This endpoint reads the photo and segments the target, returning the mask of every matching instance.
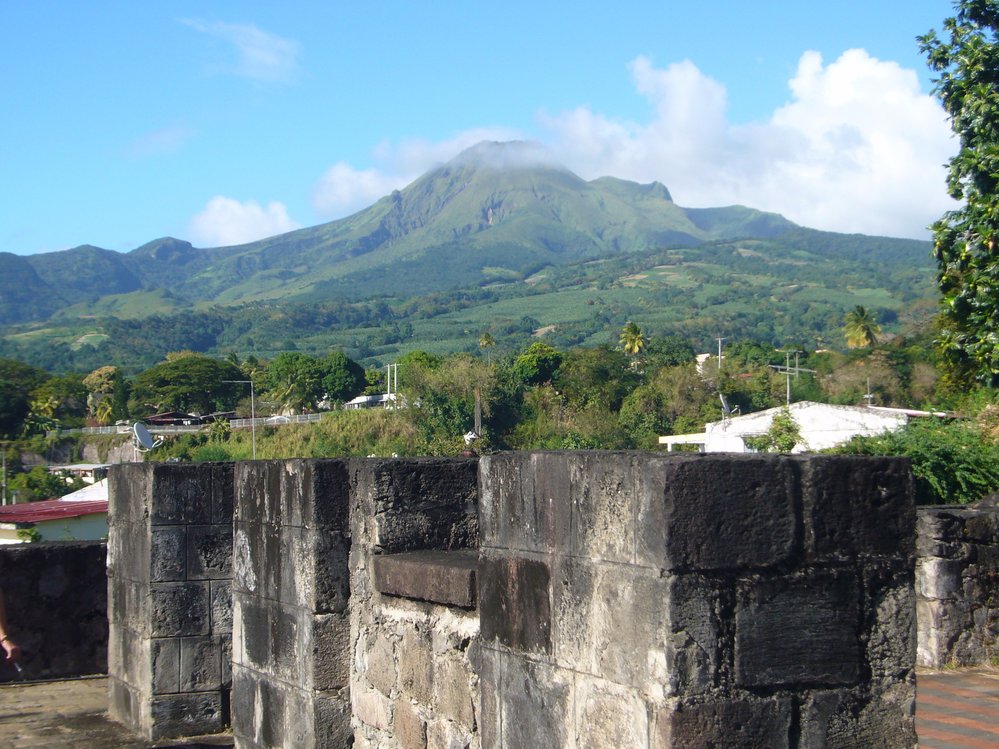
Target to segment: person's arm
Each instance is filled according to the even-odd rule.
[[[2,591],[0,591],[0,645],[5,653],[5,659],[8,661],[16,661],[20,659],[21,655],[21,648],[11,638],[9,629],[6,618],[6,613]]]

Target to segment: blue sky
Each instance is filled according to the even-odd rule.
[[[676,202],[689,207],[741,203],[781,213],[804,225],[840,231],[926,237],[925,227],[948,208],[942,164],[956,149],[914,37],[940,25],[954,9],[947,0],[879,0],[875,2],[624,2],[537,3],[514,0],[505,3],[181,2],[9,2],[0,16],[0,67],[5,115],[0,121],[0,250],[26,254],[91,244],[124,252],[167,234],[205,247],[237,243],[348,215],[482,139],[534,139],[546,145],[570,168],[588,180],[605,174],[668,185]]]

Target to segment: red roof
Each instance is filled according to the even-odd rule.
[[[31,523],[77,517],[85,515],[108,512],[108,500],[68,500],[54,499],[35,502],[29,502],[11,505],[0,506],[0,523]]]

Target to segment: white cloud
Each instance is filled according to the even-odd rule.
[[[407,140],[397,145],[384,141],[376,146],[373,156],[379,166],[368,169],[358,169],[345,162],[338,162],[327,169],[313,189],[312,204],[318,216],[326,220],[343,217],[362,209],[395,190],[400,189],[434,167],[452,158],[461,151],[484,140],[508,140],[519,136],[514,130],[499,128],[483,128],[465,131],[454,138],[434,143],[424,139]]]
[[[242,202],[222,196],[216,196],[209,201],[203,210],[192,218],[189,229],[193,244],[210,247],[238,245],[301,228],[300,224],[289,217],[286,207],[281,202],[271,202],[265,207],[254,201]]]
[[[657,70],[643,57],[630,65],[636,88],[649,102],[653,115],[647,123],[621,122],[583,107],[541,120],[552,143],[567,165],[586,178],[609,175],[645,182],[655,180],[666,183],[678,204],[695,207],[737,203],[781,213],[802,225],[836,231],[926,237],[925,227],[952,205],[945,191],[944,163],[956,150],[943,110],[933,98],[921,92],[915,72],[871,57],[863,50],[849,50],[827,67],[816,52],[805,52],[789,85],[792,98],[765,122],[739,125],[726,120],[724,88],[686,61]]]
[[[297,76],[301,48],[297,41],[266,32],[251,24],[234,24],[217,21],[183,20],[184,25],[220,40],[230,47],[236,57],[219,67],[221,71],[267,82],[292,82]]]
[[[539,118],[544,142],[565,166],[587,179],[608,175],[642,182],[659,181],[667,185],[677,203],[691,208],[739,204],[779,213],[804,226],[835,231],[927,238],[926,226],[955,204],[946,196],[945,162],[957,151],[944,111],[934,99],[920,90],[916,73],[893,62],[879,61],[860,49],[847,51],[827,66],[817,52],[803,53],[795,75],[789,82],[789,100],[764,121],[738,124],[728,120],[726,88],[687,60],[659,69],[643,56],[629,64],[635,89],[649,103],[650,115],[643,123],[617,119],[585,107]],[[313,207],[322,218],[335,218],[359,210],[479,141],[523,138],[524,134],[500,128],[469,130],[445,141],[410,140],[397,144],[383,142],[374,149],[375,168],[359,170],[341,161],[330,168],[313,191]]]

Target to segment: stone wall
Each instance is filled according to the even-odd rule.
[[[770,749],[870,746],[915,747],[913,716],[915,627],[913,591],[914,510],[908,464],[902,460],[813,457],[659,456],[627,453],[501,454],[481,460],[481,551],[480,572],[482,747],[639,747],[653,749],[766,746]]]
[[[23,677],[11,666],[0,661],[0,683],[19,679],[55,679],[106,672],[108,636],[107,611],[107,586],[105,580],[106,545],[99,541],[0,545],[0,582],[5,598],[8,622],[15,640],[23,649]]]
[[[355,748],[364,749],[424,749],[428,747],[478,747],[479,684],[476,669],[478,622],[472,576],[477,556],[477,466],[474,460],[426,460],[369,460],[352,462],[351,569],[351,699],[353,708]]]
[[[148,464],[119,465],[110,470],[108,581],[110,636],[108,659],[111,716],[149,739],[215,733],[228,726],[232,632],[233,464]]]
[[[919,623],[917,661],[920,666],[939,668],[955,666],[996,665],[999,658],[999,508],[985,505],[966,507],[949,506],[920,508],[917,528],[918,559],[916,569],[917,610]]]
[[[216,580],[190,577],[191,543],[208,514],[224,531],[224,498],[234,498],[233,570],[232,727],[238,747],[377,747],[409,749],[523,747],[678,749],[766,746],[770,749],[914,745],[915,600],[913,589],[915,522],[909,464],[899,459],[584,452],[499,454],[476,461],[370,459],[265,461],[225,466],[138,466],[112,470],[112,695],[119,718],[153,732],[220,724],[224,706],[212,711],[204,693],[162,691],[163,680],[181,689],[192,670],[183,654],[189,621]],[[156,654],[169,645],[181,654],[166,671]]]

